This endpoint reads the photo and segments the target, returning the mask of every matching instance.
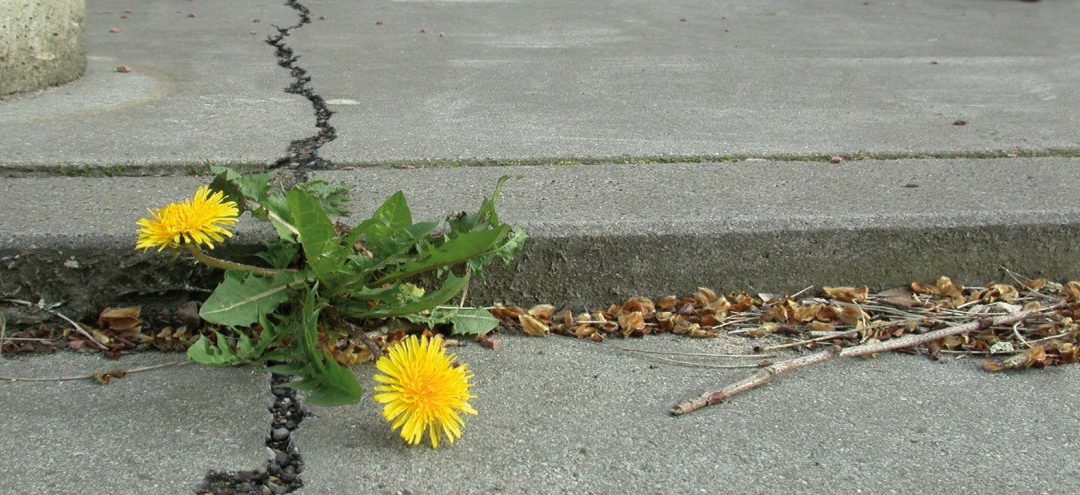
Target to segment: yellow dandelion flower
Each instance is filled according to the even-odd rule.
[[[172,203],[155,211],[150,211],[151,217],[140,219],[137,223],[140,227],[136,249],[149,249],[157,246],[159,252],[167,248],[177,248],[182,244],[190,243],[207,247],[213,250],[213,242],[221,242],[224,238],[233,234],[222,226],[236,224],[239,212],[235,201],[224,201],[224,194],[220,191],[211,192],[208,186],[202,186],[196,192],[194,196],[179,203]]]
[[[382,384],[375,387],[374,400],[385,405],[381,413],[395,431],[400,428],[400,435],[408,444],[417,445],[426,431],[433,448],[437,448],[441,434],[445,434],[451,444],[461,436],[461,427],[465,424],[459,413],[474,414],[478,413],[468,404],[470,386],[469,379],[473,377],[465,365],[454,365],[455,355],[447,355],[443,349],[441,337],[430,338],[413,335],[394,345],[377,361],[376,368],[384,374],[375,374],[374,379]]]

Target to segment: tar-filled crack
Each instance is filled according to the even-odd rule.
[[[317,94],[309,85],[311,78],[306,71],[297,64],[299,57],[284,41],[293,31],[311,22],[311,14],[309,9],[296,0],[286,0],[285,4],[297,12],[299,20],[296,24],[285,27],[272,26],[279,32],[268,37],[265,41],[274,47],[279,65],[288,69],[294,80],[284,91],[303,96],[311,103],[316,120],[317,133],[309,137],[292,141],[287,148],[286,156],[276,161],[272,168],[287,168],[293,172],[292,183],[306,182],[311,170],[329,168],[331,162],[319,156],[318,152],[321,146],[336,138],[336,130],[330,123],[330,118],[333,113],[327,106],[324,98]]]
[[[295,389],[286,386],[291,379],[286,376],[272,373],[270,379],[270,389],[274,398],[269,408],[272,418],[265,444],[272,456],[263,469],[247,471],[220,471],[212,470],[207,473],[203,483],[195,492],[200,495],[273,495],[290,493],[302,487],[303,483],[300,477],[304,466],[300,451],[293,441],[293,433],[308,413],[299,402]]]
[[[272,495],[290,493],[304,486],[300,476],[304,465],[300,450],[293,441],[293,433],[308,413],[303,409],[295,389],[288,387],[289,377],[271,372],[270,387],[273,400],[269,408],[272,418],[265,444],[270,450],[271,457],[263,469],[246,471],[209,471],[196,493],[202,495]],[[288,146],[286,156],[275,163],[274,168],[287,168],[292,171],[291,186],[308,180],[310,170],[328,167],[330,162],[318,156],[319,148],[336,137],[336,131],[329,121],[332,112],[328,109],[323,98],[308,86],[310,79],[305,70],[296,64],[299,57],[282,41],[293,31],[311,22],[309,9],[296,0],[286,0],[285,4],[297,11],[300,21],[285,28],[274,26],[278,33],[267,38],[266,42],[275,47],[279,65],[289,69],[294,81],[284,91],[303,96],[311,102],[319,131],[314,136],[293,141]]]

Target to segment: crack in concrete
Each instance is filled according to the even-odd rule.
[[[195,492],[200,495],[226,495],[253,494],[266,495],[291,493],[304,486],[300,476],[304,465],[301,453],[292,436],[308,412],[304,410],[295,389],[288,387],[291,377],[270,373],[270,390],[274,399],[269,408],[271,415],[270,430],[264,444],[273,455],[261,470],[239,471],[224,471],[212,470],[207,473],[202,484]],[[327,107],[323,98],[307,85],[312,78],[296,63],[299,58],[284,41],[292,31],[310,23],[310,10],[297,0],[286,0],[285,4],[297,12],[300,21],[287,27],[272,26],[279,32],[267,38],[266,42],[274,46],[279,65],[289,69],[294,81],[284,91],[303,96],[311,103],[316,119],[317,134],[309,137],[292,141],[287,148],[286,156],[278,160],[272,168],[287,168],[292,171],[292,184],[286,184],[287,188],[308,180],[310,169],[328,168],[331,163],[318,155],[318,148],[336,137],[336,131],[329,121],[332,113]]]
[[[306,70],[296,64],[300,57],[283,41],[293,30],[298,29],[311,22],[311,14],[308,8],[296,0],[286,0],[285,4],[297,12],[299,20],[296,24],[286,27],[272,26],[279,32],[267,38],[266,42],[275,48],[275,52],[280,66],[288,69],[294,80],[284,91],[303,96],[311,103],[316,120],[317,133],[312,136],[292,141],[287,148],[286,156],[276,161],[272,168],[287,168],[292,170],[294,184],[308,180],[309,171],[314,169],[331,168],[331,162],[319,156],[318,152],[320,147],[336,138],[336,129],[329,123],[333,113],[327,106],[325,100],[308,85],[311,79]]]
[[[290,380],[287,376],[271,373],[270,382],[270,390],[274,400],[269,407],[272,417],[270,428],[265,444],[274,456],[267,461],[264,469],[247,471],[222,471],[212,470],[207,473],[202,485],[195,491],[197,495],[282,494],[290,493],[302,487],[303,483],[300,477],[304,465],[301,453],[293,441],[293,433],[302,421],[309,413],[303,409],[297,395],[296,390],[287,386]]]
[[[500,166],[565,166],[619,164],[630,165],[649,165],[683,163],[706,164],[721,164],[751,160],[777,162],[828,162],[835,155],[848,162],[868,161],[986,159],[1023,158],[1080,158],[1080,148],[1056,148],[1039,150],[1010,149],[1006,150],[971,151],[895,152],[783,153],[741,153],[694,155],[636,155],[509,158],[478,158],[354,161],[332,164],[327,160],[321,161],[322,165],[305,167],[306,171],[317,170],[347,170],[353,168],[422,168]],[[88,177],[201,176],[207,174],[207,162],[199,163],[164,163],[160,164],[100,166],[94,165],[71,166],[67,165],[0,165],[0,178]],[[221,162],[241,172],[257,172],[266,170],[267,163],[249,162]]]

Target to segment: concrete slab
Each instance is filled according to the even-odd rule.
[[[981,372],[971,360],[937,363],[919,357],[886,355],[873,360],[848,360],[798,372],[726,403],[675,419],[665,412],[674,402],[742,377],[747,370],[715,370],[671,365],[592,343],[558,337],[536,338],[501,336],[503,346],[495,352],[471,344],[454,350],[475,373],[473,403],[480,415],[470,418],[458,443],[435,451],[426,446],[407,448],[379,417],[376,405],[368,399],[351,407],[315,410],[295,434],[306,464],[303,494],[374,493],[849,493],[1070,493],[1080,489],[1080,449],[1070,427],[1080,420],[1076,366],[998,375]],[[243,369],[191,368],[136,374],[105,387],[91,383],[0,383],[1,491],[13,493],[183,493],[199,482],[208,467],[253,467],[263,456],[265,376]],[[47,375],[84,372],[115,364],[66,355],[0,361],[0,374]],[[724,352],[737,348],[735,339],[691,340],[661,336],[618,344],[653,350]],[[174,356],[141,355],[119,361],[120,366],[159,362]],[[364,363],[353,370],[370,392],[373,367]]]
[[[353,184],[355,223],[396,190],[403,190],[413,205],[415,219],[437,220],[452,212],[475,208],[501,175],[520,177],[507,183],[499,211],[506,221],[524,227],[532,236],[521,258],[510,267],[495,266],[489,278],[469,291],[476,301],[570,304],[605,304],[635,295],[686,294],[703,285],[726,291],[797,291],[809,285],[867,284],[882,289],[947,275],[971,284],[1003,279],[1002,266],[1030,275],[1062,279],[1080,279],[1080,159],[1031,158],[994,160],[864,161],[839,164],[754,162],[726,164],[686,164],[535,167],[486,167],[398,170],[375,168],[324,173],[325,177]],[[11,178],[0,182],[0,198],[14,207],[0,210],[0,292],[20,290],[21,297],[68,301],[67,312],[96,316],[101,304],[144,303],[181,298],[204,298],[212,286],[208,272],[164,255],[134,253],[135,222],[148,208],[186,197],[205,179],[195,177]],[[225,248],[243,252],[271,234],[246,220]]]
[[[325,157],[342,162],[640,156],[715,156],[747,154],[986,152],[1013,149],[1050,153],[1057,149],[1076,149],[1080,93],[1068,89],[1080,85],[1080,59],[1073,48],[1080,43],[1080,6],[1074,2],[1024,2],[971,0],[864,2],[744,0],[726,2],[615,0],[586,4],[572,1],[378,1],[328,0],[311,4],[316,20],[288,39],[313,77],[314,89],[332,102],[339,139],[325,148]],[[54,91],[33,97],[39,112],[29,121],[0,123],[0,165],[88,164],[97,166],[222,162],[273,162],[290,140],[313,134],[313,115],[303,99],[281,92],[288,79],[263,41],[274,23],[292,23],[294,12],[272,1],[221,2],[176,0],[147,3],[122,0],[90,0],[87,20],[88,54],[111,65],[133,65],[136,73],[108,75],[113,79],[146,73],[168,82],[169,94],[138,106],[73,116]],[[105,89],[79,84],[70,89],[87,101],[97,100]],[[126,7],[135,11],[126,19],[118,18]]]
[[[208,469],[254,469],[266,461],[266,449],[263,445],[269,422],[267,376],[250,369],[210,369],[198,365],[135,373],[104,386],[90,380],[59,382],[0,382],[0,472],[0,493],[181,493],[195,489]],[[73,376],[121,368],[129,369],[185,359],[179,354],[145,353],[114,361],[92,356],[63,353],[48,356],[0,359],[0,376],[37,377]]]
[[[475,372],[477,416],[468,420],[463,438],[447,449],[408,448],[385,426],[374,407],[317,409],[318,417],[306,421],[297,436],[307,452],[306,493],[846,493],[979,493],[986,492],[1065,493],[1080,489],[1079,453],[1067,426],[1079,419],[1080,396],[1070,384],[1080,376],[1076,367],[1013,375],[992,375],[978,370],[974,362],[939,364],[922,358],[891,355],[870,361],[844,361],[788,376],[763,389],[688,416],[673,418],[666,411],[676,402],[744,377],[747,370],[716,370],[677,366],[643,359],[580,340],[503,338],[505,346],[494,352],[472,345],[457,353]],[[709,353],[710,342],[648,337],[633,347]],[[357,369],[369,390],[371,369]]]

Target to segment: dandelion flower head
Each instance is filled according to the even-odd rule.
[[[464,423],[460,413],[476,415],[476,410],[469,405],[469,379],[473,377],[465,365],[455,365],[456,355],[447,355],[442,345],[442,338],[438,336],[431,338],[412,335],[392,346],[375,364],[380,373],[373,377],[379,384],[375,388],[374,400],[384,405],[382,415],[409,445],[419,444],[426,431],[433,448],[437,448],[440,436],[445,435],[451,444],[461,436],[461,429]]]
[[[148,249],[156,247],[160,252],[166,248],[177,248],[182,244],[204,245],[213,250],[213,242],[221,242],[224,238],[233,234],[222,226],[236,224],[239,212],[235,201],[225,201],[224,194],[220,191],[211,192],[208,186],[202,186],[196,192],[193,197],[178,203],[171,203],[155,211],[150,211],[151,217],[140,219],[137,223],[140,227],[136,249]]]

